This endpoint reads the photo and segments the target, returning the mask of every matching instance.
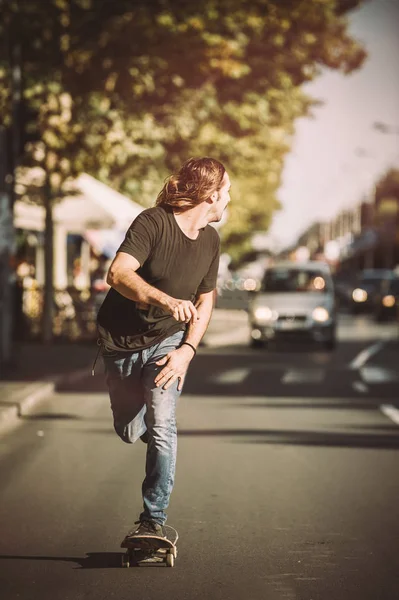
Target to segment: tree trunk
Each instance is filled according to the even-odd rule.
[[[47,174],[44,189],[45,222],[44,243],[45,280],[44,286],[43,301],[42,330],[42,339],[44,343],[49,344],[53,341],[54,298],[54,278],[53,274],[54,270],[53,264],[54,246],[54,235],[53,214],[52,197],[50,183]]]

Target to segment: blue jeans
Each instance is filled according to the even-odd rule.
[[[147,431],[149,439],[147,448],[145,478],[142,485],[143,509],[139,520],[150,519],[162,525],[166,520],[166,512],[174,483],[177,447],[176,404],[181,392],[177,390],[177,381],[166,390],[156,387],[154,379],[163,367],[155,363],[180,345],[184,335],[182,330],[155,345],[137,352],[103,351],[103,356],[114,422],[115,431],[124,442],[133,443]]]

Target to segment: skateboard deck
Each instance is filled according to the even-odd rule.
[[[124,567],[162,564],[169,567],[173,567],[177,554],[177,546],[178,534],[176,530],[172,527],[164,525],[164,527],[167,537],[153,536],[149,535],[143,536],[126,536],[121,544],[121,548],[125,548],[126,551],[122,558],[122,564]]]

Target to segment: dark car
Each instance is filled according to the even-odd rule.
[[[399,314],[399,276],[394,279],[383,281],[378,292],[375,294],[374,301],[374,308],[373,312],[374,316],[377,321],[382,321],[386,319],[391,319],[397,317]]]
[[[349,301],[350,308],[353,313],[366,312],[372,312],[374,308],[376,296],[380,293],[381,287],[385,282],[395,279],[395,273],[389,269],[366,269],[361,271],[355,283],[353,284]]]

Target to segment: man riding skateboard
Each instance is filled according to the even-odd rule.
[[[164,525],[175,476],[177,441],[176,406],[189,365],[206,330],[212,313],[219,261],[220,240],[217,231],[208,224],[220,221],[230,198],[230,181],[224,166],[214,158],[203,157],[188,159],[176,174],[170,176],[157,197],[156,206],[142,211],[129,228],[108,272],[107,281],[111,287],[99,311],[98,326],[115,430],[124,443],[133,443],[140,438],[147,443],[145,478],[142,485],[143,508],[135,529],[129,535],[150,535],[165,536]]]

